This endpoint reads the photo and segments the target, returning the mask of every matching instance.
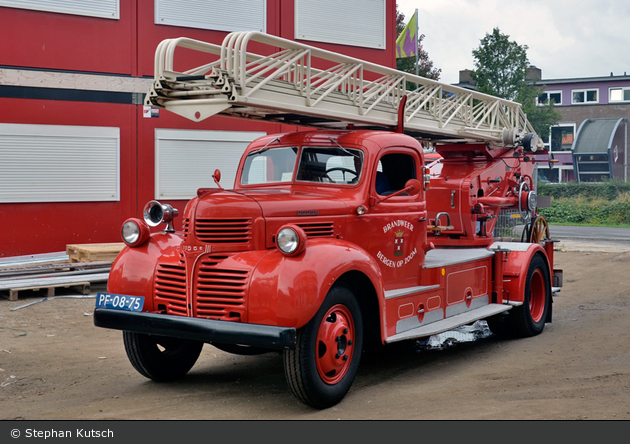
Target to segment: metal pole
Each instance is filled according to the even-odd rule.
[[[419,29],[419,24],[418,9],[415,9],[416,21],[416,26],[415,47],[415,59],[416,57],[415,66],[415,75],[418,76],[419,74],[419,69],[418,64],[419,58],[418,53],[419,47],[418,49]]]
[[[626,182],[627,184],[628,178],[628,147],[628,122],[626,118],[625,120],[625,137],[624,158],[624,182]]]

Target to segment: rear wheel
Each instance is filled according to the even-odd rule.
[[[358,368],[363,344],[363,328],[360,308],[352,292],[344,286],[335,286],[330,291],[319,310],[311,321],[297,332],[296,349],[284,351],[284,364],[287,381],[295,396],[303,402],[315,408],[328,408],[340,402],[350,389]]]
[[[498,335],[507,335],[519,337],[530,337],[540,334],[544,329],[551,303],[551,289],[549,273],[545,260],[541,255],[537,254],[531,260],[528,270],[525,285],[524,304],[509,311],[507,316],[501,315],[487,319],[488,326],[492,332]]]
[[[148,378],[160,382],[171,381],[183,377],[193,366],[201,353],[203,342],[170,337],[159,336],[123,331],[123,339],[126,352],[132,365],[139,373]]]

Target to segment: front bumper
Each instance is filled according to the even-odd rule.
[[[201,341],[207,343],[216,343],[242,345],[278,350],[287,349],[294,349],[296,344],[296,329],[292,327],[282,327],[242,323],[142,312],[135,312],[112,309],[96,308],[94,312],[94,325],[100,327],[154,335],[180,338]]]

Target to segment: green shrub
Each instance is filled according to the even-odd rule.
[[[621,194],[630,193],[630,183],[626,183],[617,179],[597,183],[590,182],[584,183],[571,182],[556,184],[548,184],[539,182],[537,186],[537,194],[543,196],[550,196],[554,199],[572,198],[603,199],[609,201],[616,200]]]
[[[615,225],[630,224],[630,193],[626,192],[617,199],[613,200],[609,200],[601,198],[588,198],[584,197],[552,199],[551,208],[539,208],[538,212],[546,218],[549,223],[568,224],[609,225]]]

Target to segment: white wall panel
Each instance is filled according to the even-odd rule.
[[[9,124],[0,124],[0,202],[54,202],[120,201],[119,155],[120,149],[120,128],[103,127]]]
[[[266,0],[240,0],[236,1],[214,0],[155,0],[155,24],[214,30],[231,32],[236,31],[257,31],[266,32]]]
[[[263,132],[244,132],[161,129],[156,129],[155,151],[155,199],[170,200],[189,199],[195,196],[199,188],[206,188],[217,187],[212,177],[216,168],[221,171],[222,177],[220,182],[222,187],[228,189],[233,188],[239,161],[248,144],[255,139],[267,134]]]
[[[60,13],[97,17],[101,18],[120,19],[120,0],[0,0],[0,6]]]
[[[386,0],[295,0],[295,39],[348,45],[371,48],[386,49]]]

